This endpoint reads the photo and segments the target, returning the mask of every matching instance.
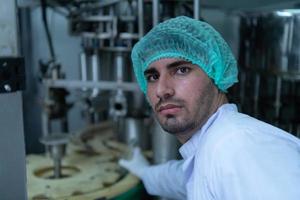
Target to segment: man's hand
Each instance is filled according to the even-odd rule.
[[[131,160],[120,159],[119,161],[119,165],[125,168],[133,174],[140,178],[142,178],[142,176],[144,172],[144,170],[148,168],[150,165],[149,163],[143,155],[139,147],[135,147],[133,150],[133,155]]]

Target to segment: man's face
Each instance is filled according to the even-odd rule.
[[[147,81],[147,95],[156,117],[164,130],[170,133],[185,137],[185,141],[191,137],[193,133],[201,127],[215,110],[214,103],[217,97],[218,90],[205,73],[196,65],[194,65],[187,61],[173,58],[167,58],[153,62],[145,72],[144,74]]]

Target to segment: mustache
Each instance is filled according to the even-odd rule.
[[[158,111],[161,106],[164,105],[169,104],[173,104],[178,106],[182,106],[184,105],[184,101],[180,99],[177,99],[174,98],[166,100],[160,99],[158,103],[156,103],[154,109],[155,107],[155,111]]]

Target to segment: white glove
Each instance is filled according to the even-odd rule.
[[[119,161],[119,165],[125,168],[133,174],[140,178],[142,178],[144,172],[150,165],[149,163],[143,155],[139,147],[135,147],[133,150],[133,155],[131,160],[120,159]]]

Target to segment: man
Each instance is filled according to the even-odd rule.
[[[142,90],[146,95],[156,117],[164,130],[175,135],[182,144],[180,150],[183,160],[179,161],[172,161],[156,166],[150,166],[137,148],[134,152],[132,160],[121,160],[119,164],[142,179],[147,190],[151,194],[177,199],[202,200],[300,200],[300,143],[298,139],[287,132],[238,112],[235,104],[228,104],[226,93],[227,89],[237,81],[237,69],[236,62],[227,44],[217,32],[208,24],[186,17],[178,17],[166,21],[156,26],[135,45],[132,52],[132,59],[136,78]]]

